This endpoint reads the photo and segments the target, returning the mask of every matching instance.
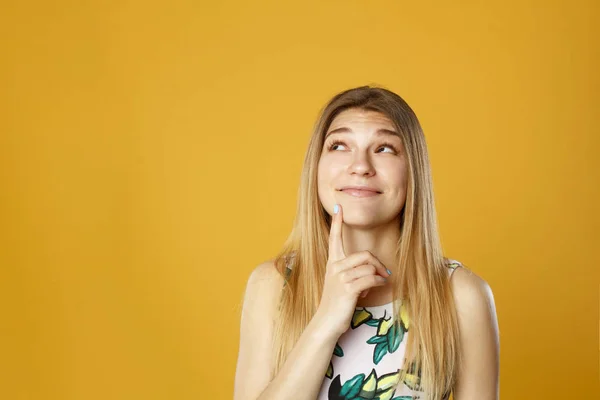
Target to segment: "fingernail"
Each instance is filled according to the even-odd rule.
[[[386,268],[386,270],[390,276],[392,273],[389,269]]]
[[[335,204],[334,209],[334,214],[337,214],[339,210],[339,208],[338,204]]]

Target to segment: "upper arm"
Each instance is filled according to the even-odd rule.
[[[245,291],[240,322],[240,339],[234,386],[234,400],[255,400],[270,382],[273,327],[273,322],[281,289],[283,285],[283,278],[275,268],[273,261],[267,261],[256,267],[249,276]]]
[[[454,400],[495,400],[499,398],[499,332],[494,300],[492,291],[487,282],[466,268],[460,268],[454,272],[451,282],[458,319],[460,338],[460,350],[462,358],[462,364],[458,371],[457,382],[453,394]]]

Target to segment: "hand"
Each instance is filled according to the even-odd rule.
[[[372,287],[385,285],[388,275],[385,265],[368,251],[362,251],[346,256],[343,246],[342,234],[343,218],[343,211],[340,204],[339,209],[338,213],[333,215],[332,220],[329,239],[329,251],[323,293],[317,313],[329,330],[338,337],[347,330],[354,312],[359,295],[366,292]]]

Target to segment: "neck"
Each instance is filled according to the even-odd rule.
[[[378,306],[391,302],[394,296],[394,292],[392,282],[393,277],[397,274],[397,266],[396,251],[400,237],[400,229],[397,223],[394,221],[389,224],[367,229],[349,225],[344,225],[342,231],[344,250],[347,256],[356,252],[367,250],[373,254],[387,268],[392,271],[392,275],[388,278],[388,282],[384,285],[370,288],[366,297],[362,298],[358,297],[357,307]]]
[[[383,263],[385,267],[391,270],[393,275],[397,267],[396,264],[396,251],[400,237],[400,228],[396,220],[389,223],[373,228],[366,228],[350,225],[344,223],[342,231],[344,250],[347,256],[353,253],[367,250]]]

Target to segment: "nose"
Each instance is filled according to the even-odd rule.
[[[370,176],[374,175],[375,171],[372,164],[367,156],[360,154],[360,152],[356,152],[359,153],[355,155],[349,167],[349,173],[364,176]]]

